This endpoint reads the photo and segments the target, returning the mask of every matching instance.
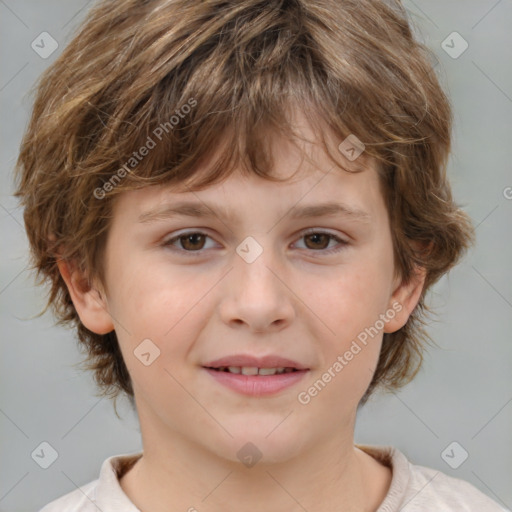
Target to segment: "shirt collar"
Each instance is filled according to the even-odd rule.
[[[119,482],[119,478],[142,456],[143,452],[135,452],[109,457],[103,462],[96,491],[96,504],[100,512],[117,512],[121,510],[125,512],[141,512],[131,501],[124,492]],[[390,467],[392,471],[392,479],[388,493],[376,512],[389,512],[397,510],[409,484],[410,474],[410,464],[404,454],[394,447],[390,446],[383,446],[355,444],[355,446],[373,457],[380,462]]]
[[[141,512],[130,500],[123,490],[119,482],[120,476],[142,456],[142,452],[137,452],[113,456],[106,459],[101,466],[99,481],[96,490],[96,504],[101,512],[117,512],[121,510],[124,512]]]

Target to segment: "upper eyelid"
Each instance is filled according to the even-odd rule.
[[[350,242],[344,238],[348,238],[347,234],[344,236],[337,233],[333,233],[325,228],[305,228],[297,233],[295,237],[301,238],[309,234],[326,234],[330,236],[334,239],[338,239],[339,243],[344,243],[348,244]],[[168,237],[164,237],[164,244],[178,240],[182,237],[191,234],[198,234],[205,235],[213,240],[216,240],[209,232],[203,228],[198,228],[196,229],[190,228]],[[185,252],[200,252],[204,249],[197,251],[187,251],[180,249]]]
[[[178,231],[178,233],[168,237],[165,237],[166,240],[169,240],[190,234],[202,234],[214,238],[210,233],[209,229],[203,228],[187,228],[182,231]],[[326,228],[305,228],[298,231],[295,236],[313,233],[323,233],[338,237],[347,236],[349,235],[341,235],[337,233],[333,233]]]

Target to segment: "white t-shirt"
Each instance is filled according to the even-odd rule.
[[[391,446],[360,445],[356,446],[392,469],[392,480],[388,493],[376,512],[509,512],[468,482],[460,479],[451,477],[437,470],[410,463],[402,452]],[[42,508],[39,512],[114,512],[140,512],[124,492],[119,483],[119,478],[141,457],[142,453],[113,456],[104,461],[101,468],[99,478],[59,498]]]

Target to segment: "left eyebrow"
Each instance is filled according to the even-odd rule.
[[[371,217],[369,213],[358,208],[352,207],[351,206],[339,203],[329,202],[331,203],[325,203],[313,205],[308,205],[297,208],[293,208],[291,211],[291,217],[297,219],[322,217],[325,216],[333,216],[338,215],[347,217],[354,220],[367,223],[371,221]]]
[[[138,219],[138,223],[149,223],[161,220],[167,220],[179,216],[184,216],[200,218],[206,218],[216,216],[219,218],[232,221],[237,218],[235,212],[204,203],[200,202],[176,202],[178,203],[165,204],[142,213]],[[330,203],[312,204],[299,207],[295,207],[290,210],[290,217],[296,219],[313,218],[339,215],[357,221],[367,223],[371,222],[371,216],[363,210],[339,203],[329,202]]]

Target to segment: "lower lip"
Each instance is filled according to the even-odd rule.
[[[303,370],[287,373],[266,376],[235,374],[224,371],[218,371],[207,368],[204,368],[216,381],[225,386],[244,395],[253,396],[264,396],[277,393],[298,383],[310,370]]]

